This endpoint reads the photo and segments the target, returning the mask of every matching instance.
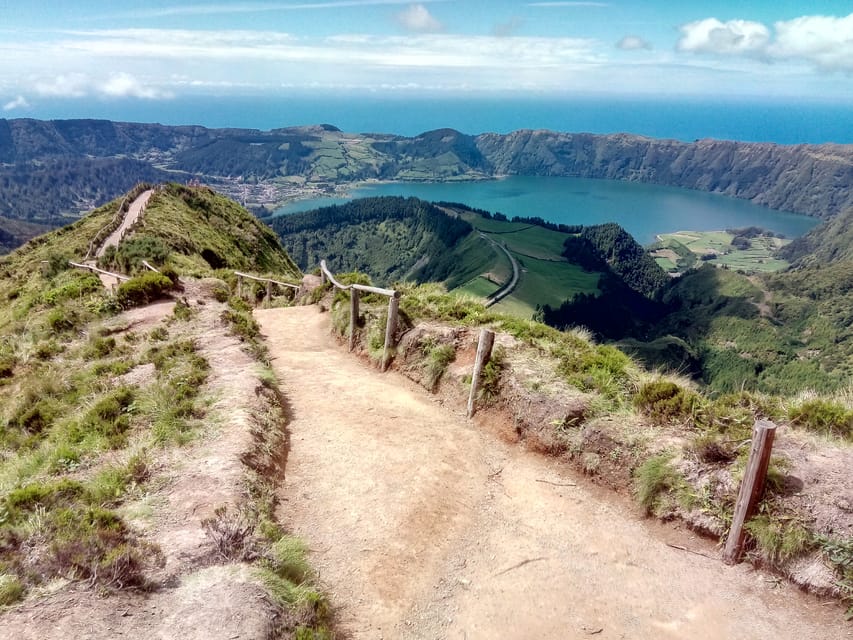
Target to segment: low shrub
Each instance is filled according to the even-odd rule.
[[[494,348],[490,359],[483,368],[481,374],[479,393],[479,398],[487,403],[492,402],[499,394],[502,376],[504,370],[506,366],[506,354],[503,346],[497,344]]]
[[[853,411],[838,403],[830,400],[818,398],[804,402],[791,408],[788,413],[788,417],[794,425],[822,434],[836,436],[849,440],[853,440]]]
[[[450,344],[436,344],[429,342],[422,345],[422,350],[425,356],[424,372],[426,377],[425,386],[431,390],[435,388],[446,370],[449,364],[455,360],[456,356],[455,348]]]
[[[665,497],[684,487],[685,483],[684,479],[672,463],[673,454],[665,453],[648,458],[634,471],[635,487],[635,493],[638,501],[648,515],[659,513],[670,503]]]
[[[698,407],[702,403],[701,398],[695,393],[669,380],[656,380],[642,385],[633,399],[634,406],[640,411],[654,420],[662,423],[673,422],[681,422],[692,420]]]
[[[744,526],[746,530],[755,543],[758,552],[765,561],[775,565],[803,554],[812,549],[815,545],[812,537],[802,524],[794,520],[768,514],[760,514],[750,519]]]
[[[160,273],[148,272],[120,284],[116,292],[116,299],[121,308],[129,308],[150,303],[162,297],[165,293],[173,288],[173,282],[168,278]]]
[[[0,572],[0,607],[13,604],[21,599],[24,592],[24,588],[17,576]]]

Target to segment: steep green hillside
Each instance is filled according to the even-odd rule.
[[[256,330],[244,301],[222,302],[230,296],[227,284],[214,279],[202,285],[191,276],[231,275],[214,267],[274,273],[278,278],[298,276],[298,271],[271,231],[242,208],[206,188],[171,185],[156,189],[141,223],[103,261],[135,276],[111,294],[93,273],[69,266],[69,259],[82,260],[94,236],[114,218],[120,201],[110,202],[72,224],[39,237],[0,259],[0,572],[0,605],[10,604],[45,585],[81,582],[96,587],[99,593],[148,587],[151,574],[162,568],[164,553],[146,523],[163,505],[145,504],[146,496],[175,481],[163,475],[169,464],[168,449],[186,445],[203,433],[209,437],[221,416],[212,415],[211,381],[218,378],[209,355],[228,349],[241,354],[241,338],[249,346]],[[235,399],[248,440],[264,441],[268,434],[247,432],[262,404],[269,417],[278,405],[265,397],[273,392],[260,385],[249,398]],[[262,481],[258,476],[245,487],[245,505],[258,519]],[[258,363],[246,354],[239,363],[247,380]],[[142,258],[160,267],[160,273],[139,272]],[[171,294],[173,305],[146,306]]]
[[[294,276],[299,273],[299,269],[280,245],[275,233],[236,203],[206,187],[187,187],[176,184],[170,184],[154,194],[148,204],[138,230],[139,234],[159,239],[172,250],[171,260],[176,264],[202,273],[206,270],[225,268]]]
[[[812,230],[804,236],[796,239],[778,252],[781,257],[794,263],[794,267],[801,267],[819,265],[845,260],[853,260],[853,208],[848,208],[835,217]]]
[[[435,206],[414,198],[386,197],[355,200],[343,205],[324,208],[309,212],[274,218],[269,221],[271,226],[280,236],[283,244],[303,269],[316,266],[325,258],[334,271],[363,271],[382,283],[408,279],[422,282],[447,280],[459,265],[457,251],[471,246],[463,243],[472,232],[472,227],[461,219],[449,216]],[[478,269],[482,258],[478,256],[468,268]]]
[[[336,270],[357,270],[368,274],[382,285],[405,280],[416,282],[441,282],[450,290],[483,298],[491,297],[512,282],[514,261],[519,271],[519,278],[511,293],[496,304],[498,309],[521,317],[531,317],[540,305],[557,304],[577,293],[597,294],[600,272],[608,268],[590,270],[566,260],[561,254],[568,233],[519,219],[513,222],[492,218],[491,214],[474,210],[457,203],[440,203],[440,207],[414,198],[384,197],[360,199],[343,205],[269,219],[269,223],[279,233],[283,244],[303,269],[314,267],[324,258]]]

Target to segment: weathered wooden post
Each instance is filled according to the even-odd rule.
[[[265,301],[268,309],[271,305],[271,295],[272,281],[267,279],[266,284],[266,290]]]
[[[359,291],[354,288],[350,288],[350,315],[349,338],[349,350],[352,351],[355,349],[356,341],[356,336],[359,314]]]
[[[237,284],[237,296],[238,298],[242,298],[243,293],[243,279],[241,275],[238,275]]]
[[[489,329],[483,328],[480,333],[478,342],[478,346],[472,376],[470,393],[467,408],[467,415],[470,419],[475,413],[475,402],[478,391],[483,368],[490,359],[495,337],[495,333]]]
[[[385,341],[381,370],[384,372],[387,368],[390,362],[391,352],[394,346],[394,335],[396,331],[400,293],[399,291],[395,291],[389,302]]]
[[[775,424],[767,420],[759,420],[754,425],[751,448],[744,476],[739,490],[731,528],[727,538],[724,553],[724,561],[728,564],[735,564],[739,561],[742,554],[745,537],[744,524],[755,512],[764,491],[766,478],[769,465],[776,428]]]

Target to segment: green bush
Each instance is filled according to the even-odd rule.
[[[764,560],[772,564],[777,564],[801,555],[814,547],[814,541],[808,531],[798,522],[769,514],[763,514],[753,517],[743,526],[755,542],[758,551]]]
[[[172,280],[159,273],[149,272],[136,277],[119,285],[116,294],[116,299],[121,308],[129,308],[150,303],[162,297],[165,293],[173,288]]]
[[[24,588],[20,581],[16,576],[4,573],[0,573],[0,607],[10,605],[20,600],[24,592]]]
[[[58,333],[73,330],[79,324],[80,320],[79,316],[73,309],[65,307],[52,309],[47,315],[46,322],[51,331]]]
[[[695,393],[673,382],[665,380],[657,380],[642,385],[632,401],[637,409],[654,420],[660,422],[678,422],[692,419],[701,402],[701,398]]]
[[[673,454],[665,453],[649,458],[634,471],[636,497],[648,515],[656,513],[663,509],[668,503],[667,496],[684,487],[685,481],[672,463]]]
[[[853,412],[840,404],[826,399],[815,399],[803,403],[790,409],[788,413],[789,418],[793,424],[821,434],[837,436],[849,440],[853,440]]]
[[[426,356],[425,361],[424,369],[426,377],[426,386],[431,390],[435,388],[450,363],[454,361],[456,357],[456,351],[452,344],[443,344],[437,345],[433,343],[428,343],[421,348]]]

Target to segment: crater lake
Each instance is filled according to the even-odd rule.
[[[413,196],[424,200],[455,202],[492,212],[499,212],[508,216],[537,217],[556,223],[589,225],[617,222],[643,244],[653,243],[656,235],[683,230],[706,231],[756,226],[793,238],[804,234],[819,223],[818,219],[793,213],[777,211],[745,201],[716,194],[672,187],[608,180],[562,177],[511,176],[503,179],[467,182],[436,182],[420,183],[398,182],[360,184],[350,189],[347,197],[322,197],[295,201],[276,210],[275,215],[282,215],[345,202],[353,198],[384,196]]]

